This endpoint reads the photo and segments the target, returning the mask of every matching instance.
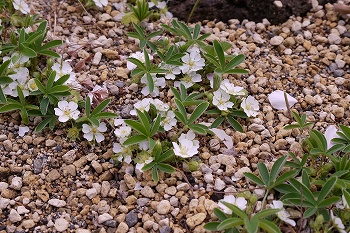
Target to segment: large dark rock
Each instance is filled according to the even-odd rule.
[[[287,21],[291,15],[302,16],[306,14],[312,7],[311,0],[280,0],[282,3],[282,7],[277,7],[274,3],[275,0],[201,0],[196,8],[190,22],[198,22],[206,19],[226,22],[231,19],[237,19],[241,20],[246,19],[257,22],[261,22],[265,17],[273,24],[278,24]],[[190,13],[196,0],[170,0],[168,4],[170,12],[181,20],[187,21],[188,16]],[[322,5],[329,2],[332,3],[336,0],[318,0],[319,4]]]

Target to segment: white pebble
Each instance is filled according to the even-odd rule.
[[[294,21],[291,27],[291,30],[294,32],[300,31],[302,27],[302,24],[298,21]]]
[[[10,203],[10,199],[4,198],[0,198],[0,209],[2,210],[6,208],[7,208],[7,207]]]
[[[18,214],[20,214],[20,215],[29,213],[30,211],[23,206],[18,206],[17,209]]]
[[[11,222],[13,223],[18,222],[22,220],[22,218],[19,214],[15,209],[11,209],[9,216],[10,223]]]
[[[47,202],[51,205],[57,207],[61,207],[66,206],[66,202],[64,200],[56,199],[51,199]]]
[[[98,216],[98,223],[101,224],[109,220],[112,220],[113,218],[110,214],[106,213],[103,214]]]
[[[270,39],[270,44],[276,46],[280,45],[281,43],[282,45],[283,40],[284,40],[282,36],[275,36]]]
[[[22,178],[20,177],[14,177],[11,182],[11,183],[10,187],[16,190],[20,190],[22,186]]]
[[[91,189],[86,190],[86,196],[90,199],[94,198],[97,194],[97,190],[95,188],[91,188]]]
[[[60,218],[56,219],[54,226],[55,228],[58,232],[62,232],[68,229],[69,225],[69,222],[63,218]]]

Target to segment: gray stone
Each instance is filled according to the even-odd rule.
[[[9,216],[10,223],[11,222],[13,223],[18,222],[22,220],[22,218],[19,214],[15,209],[11,209]]]
[[[98,222],[99,224],[103,224],[105,222],[109,220],[112,220],[113,218],[110,214],[106,213],[103,214],[98,216]]]
[[[66,206],[66,202],[63,200],[58,199],[54,198],[55,199],[51,199],[48,201],[48,205],[49,204],[56,207],[62,207]]]
[[[130,111],[134,109],[135,108],[131,105],[129,104],[124,106],[123,106],[120,113],[121,118],[126,119],[131,117],[130,112]]]
[[[54,228],[55,226],[56,231],[61,232],[62,232],[68,229],[69,225],[69,223],[66,219],[62,218],[58,218],[58,220],[57,218],[54,224]]]
[[[44,160],[43,158],[36,158],[35,160],[34,158],[33,165],[33,170],[34,174],[38,174],[42,172]]]
[[[169,201],[167,200],[162,200],[162,202],[161,200],[157,206],[157,212],[160,214],[167,214],[169,211],[171,207],[171,205]]]
[[[137,205],[141,207],[148,205],[146,204],[151,200],[148,198],[138,198],[137,201]]]
[[[103,225],[107,226],[108,227],[116,228],[117,226],[117,221],[112,219],[113,220],[108,220],[103,223]]]
[[[22,186],[22,178],[20,177],[14,177],[11,182],[10,188],[12,188],[16,190],[20,190]]]
[[[155,197],[155,194],[153,190],[149,186],[145,186],[145,187],[141,189],[141,193],[144,197],[151,198]]]
[[[163,226],[162,228],[161,226],[160,233],[171,233],[171,228],[168,226]]]
[[[125,218],[126,224],[129,226],[127,227],[132,227],[136,225],[138,221],[138,215],[133,211],[132,211],[128,213]]]
[[[75,161],[76,157],[76,154],[77,150],[71,150],[69,151],[62,156],[63,161],[67,164],[71,164]]]

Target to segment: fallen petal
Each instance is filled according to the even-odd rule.
[[[268,98],[273,108],[280,110],[287,110],[287,108],[284,96],[284,92],[279,90],[277,90],[268,95]],[[291,107],[296,103],[298,102],[295,98],[286,93],[288,102],[290,107]]]

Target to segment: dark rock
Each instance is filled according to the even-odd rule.
[[[7,178],[10,174],[10,168],[4,167],[0,167],[0,180],[3,179]]]
[[[265,17],[273,24],[277,24],[285,22],[292,15],[302,16],[312,9],[311,0],[279,0],[283,3],[281,8],[277,7],[274,3],[275,0],[249,0],[251,1],[243,0],[200,0],[195,10],[191,19],[191,22],[196,22],[206,20],[214,20],[226,22],[231,19],[236,19],[241,20],[246,19],[257,22],[261,22]],[[173,15],[181,20],[187,21],[189,15],[196,0],[190,0],[186,1],[180,0],[170,0],[168,4],[169,6],[169,11],[173,13]],[[334,3],[336,0],[318,0],[320,4],[330,3]]]
[[[345,72],[343,71],[345,70],[340,69],[336,69],[333,73],[333,74],[335,77],[339,77],[343,76]]]
[[[131,117],[130,112],[130,111],[134,109],[135,108],[131,105],[130,104],[123,106],[121,110],[120,115],[122,119],[127,119]]]
[[[117,221],[112,219],[113,220],[108,220],[103,223],[103,225],[107,226],[108,227],[116,228],[117,226]]]
[[[43,166],[43,162],[44,162],[42,158],[38,158],[34,160],[33,165],[33,170],[34,174],[38,174],[42,172]]]
[[[171,233],[171,228],[167,226],[163,226],[162,228],[161,226],[160,233]]]
[[[136,213],[132,211],[128,213],[125,218],[126,222],[129,227],[132,227],[136,225],[138,221],[138,217]]]

